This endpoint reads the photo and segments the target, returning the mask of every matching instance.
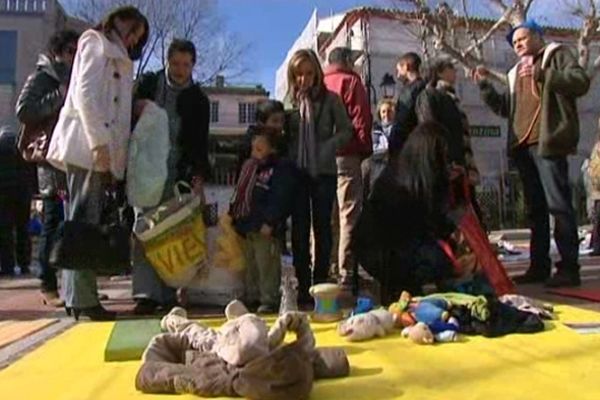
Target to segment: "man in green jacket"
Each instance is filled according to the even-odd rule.
[[[522,179],[526,203],[531,221],[530,266],[525,274],[514,279],[518,283],[535,283],[545,281],[548,287],[580,286],[578,255],[578,238],[576,217],[572,204],[572,192],[569,184],[567,155],[575,153],[579,137],[579,120],[575,99],[586,94],[590,84],[589,78],[578,63],[571,49],[556,43],[544,44],[542,28],[531,20],[512,29],[507,38],[519,58],[518,62],[508,73],[509,90],[500,95],[488,80],[489,71],[482,67],[475,69],[474,78],[479,84],[483,100],[497,114],[508,118],[509,150]],[[556,264],[558,272],[550,278],[551,264],[549,253],[550,241],[549,214],[555,218],[554,236],[562,260]]]

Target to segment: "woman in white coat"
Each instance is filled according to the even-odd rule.
[[[148,37],[148,21],[135,7],[121,7],[111,12],[98,26],[83,33],[79,40],[67,96],[50,144],[47,158],[50,163],[67,173],[69,198],[68,220],[100,224],[104,189],[110,175],[119,180],[124,179],[131,125],[132,88],[133,76],[133,60],[139,57]],[[81,314],[93,320],[113,320],[116,314],[106,310],[99,304],[96,281],[96,272],[92,270],[73,270],[63,266],[63,288],[67,313],[73,312],[76,320]]]

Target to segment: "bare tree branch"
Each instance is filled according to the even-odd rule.
[[[508,10],[509,12],[509,8],[507,5],[506,6],[502,0],[490,0],[491,3],[501,10],[501,12],[506,13]]]
[[[426,0],[397,0],[397,4],[411,5],[415,10],[418,16],[421,32],[426,35],[432,40],[435,50],[446,54],[464,66],[466,70],[471,70],[480,65],[486,65],[483,56],[483,45],[488,41],[503,27],[520,25],[525,21],[533,0],[513,0],[510,4],[504,0],[489,0],[492,6],[501,12],[496,22],[480,37],[472,28],[468,5],[466,0],[462,0],[455,7],[462,7],[462,18],[458,17],[456,12],[444,1],[440,1],[438,6],[434,10],[429,6],[430,2]],[[505,74],[490,69],[491,77],[496,81],[506,83]],[[461,47],[458,36],[467,40],[468,45]],[[422,45],[427,42],[425,38],[421,38]],[[458,31],[462,35],[457,35]]]
[[[226,25],[217,13],[216,0],[80,0],[72,2],[75,15],[92,23],[99,21],[110,9],[127,4],[137,7],[148,18],[150,26],[150,34],[148,43],[136,68],[137,75],[142,73],[148,68],[162,68],[165,64],[166,49],[170,41],[175,37],[188,39],[195,43],[198,53],[198,61],[195,68],[195,75],[198,80],[204,80],[209,77],[219,74],[225,75],[229,78],[240,75],[240,71],[248,71],[243,65],[249,46],[238,38],[233,38],[225,29]],[[210,45],[219,42],[218,46]]]
[[[475,33],[471,28],[470,19],[467,4],[467,0],[461,0],[463,11],[463,15],[466,32],[467,37],[470,38],[472,44],[471,46],[475,52],[476,56],[479,58],[483,58],[483,54],[482,43],[484,42],[479,42]],[[468,54],[471,50],[465,52]]]
[[[590,53],[589,51],[589,47],[593,34],[598,30],[599,24],[596,7],[594,0],[589,0],[589,14],[585,17],[578,42],[579,62],[582,67],[587,69],[589,62]]]
[[[591,68],[589,67],[590,55],[590,51],[589,46],[600,25],[600,21],[597,12],[597,6],[594,0],[587,0],[587,4],[585,7],[580,0],[578,0],[575,5],[565,1],[565,5],[569,8],[572,15],[582,19],[582,28],[581,28],[577,44],[578,56],[578,61],[581,67],[587,70],[591,77],[596,74],[600,63],[600,57],[596,59]]]
[[[501,20],[502,18],[512,26],[516,26],[522,24],[526,19],[528,11],[532,4],[533,0],[513,0],[513,4],[510,6],[506,5],[503,0],[489,0],[497,9],[501,10],[502,14]]]

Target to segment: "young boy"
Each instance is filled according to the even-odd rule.
[[[246,304],[260,303],[257,312],[262,314],[273,313],[277,311],[279,300],[279,290],[281,275],[281,242],[277,238],[291,212],[291,206],[293,202],[295,185],[295,174],[292,164],[279,157],[276,150],[278,137],[277,133],[267,127],[261,127],[252,138],[252,146],[251,157],[243,164],[231,205],[230,211],[236,231],[246,238],[245,248],[246,266]]]
[[[252,145],[252,141],[255,135],[265,128],[270,129],[277,138],[276,143],[276,151],[279,157],[285,157],[287,150],[287,143],[283,135],[286,119],[283,103],[278,100],[268,100],[260,101],[257,105],[255,117],[257,124],[250,125],[242,141],[238,150],[238,159],[236,169],[236,182],[241,173],[241,169],[245,161],[251,157]],[[282,248],[283,255],[291,255],[287,245],[287,226],[284,224],[282,229],[278,233],[278,237],[281,242]]]

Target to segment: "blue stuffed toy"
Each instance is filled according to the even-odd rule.
[[[356,306],[353,310],[351,315],[354,315],[363,314],[373,310],[375,305],[373,299],[372,299],[368,297],[358,297]]]
[[[446,300],[439,298],[432,298],[430,299],[420,299],[412,311],[417,322],[422,322],[430,326],[437,322],[444,322],[448,320],[449,316],[449,304]]]

